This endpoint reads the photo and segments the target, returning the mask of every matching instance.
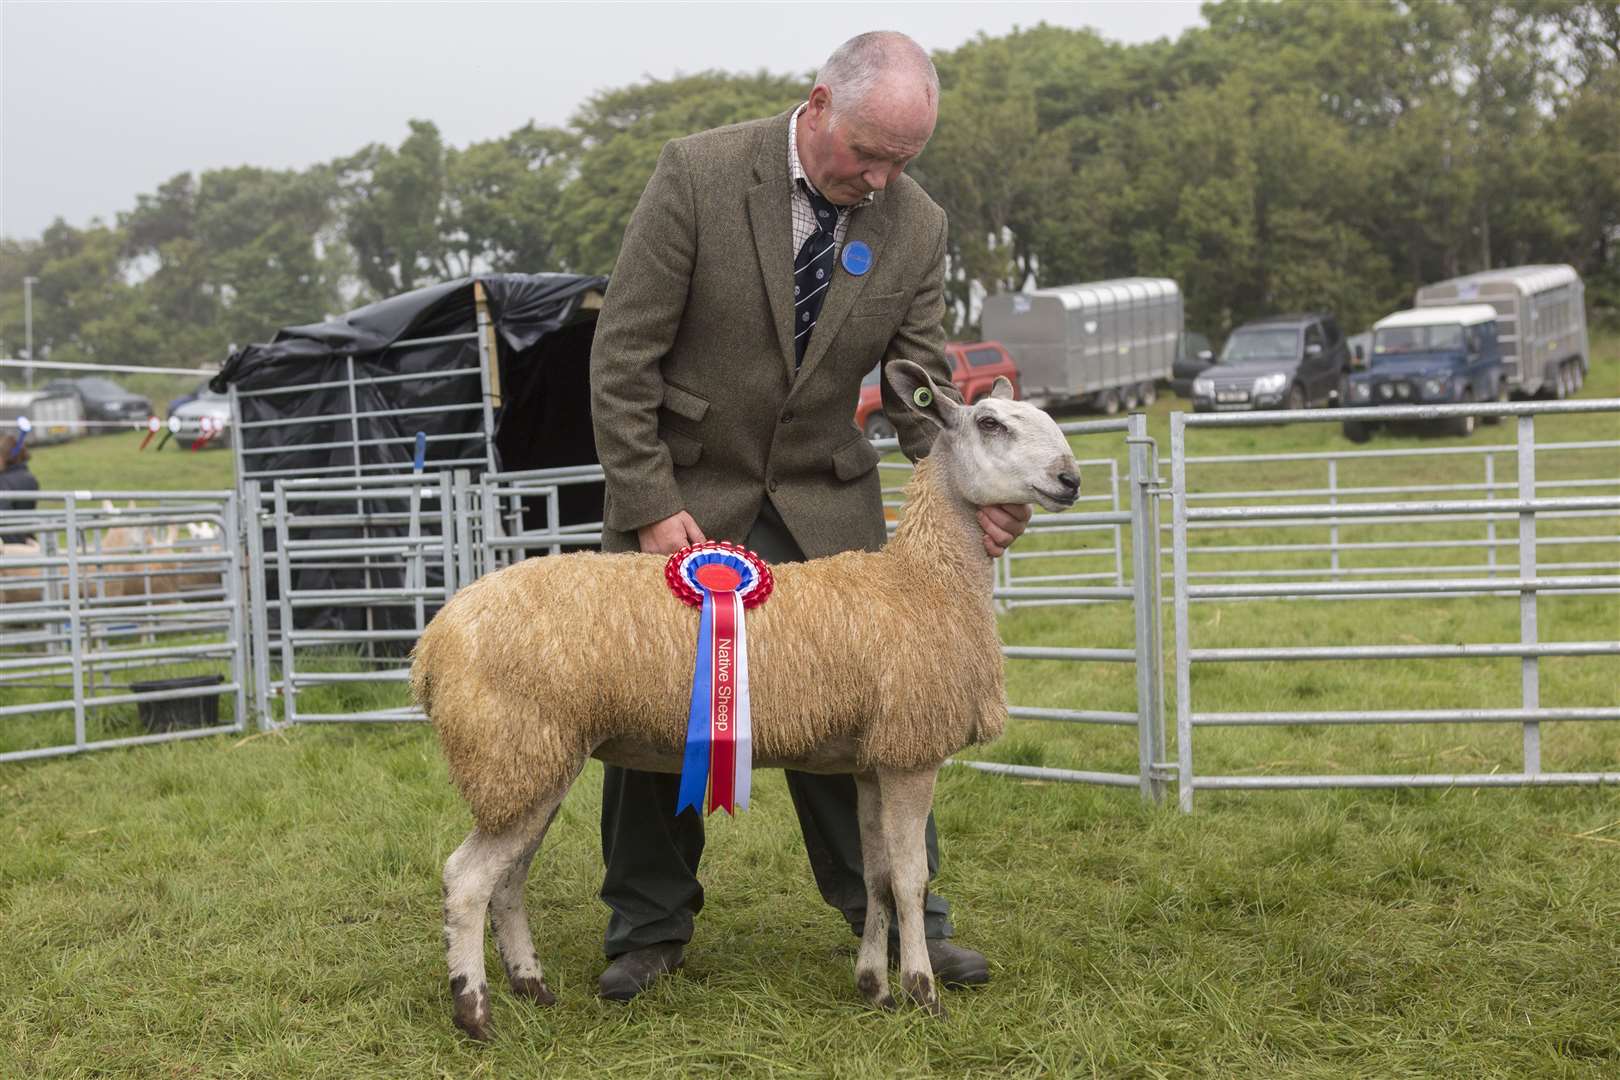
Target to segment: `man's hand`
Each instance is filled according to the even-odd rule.
[[[978,521],[983,532],[985,549],[992,558],[999,557],[1024,532],[1032,513],[1032,507],[1027,504],[999,504],[982,507],[977,512]]]
[[[705,537],[690,514],[683,510],[671,516],[638,529],[638,540],[642,553],[669,555],[689,545],[705,542]],[[1026,521],[1029,509],[1025,507]]]

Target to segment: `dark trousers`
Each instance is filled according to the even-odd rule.
[[[696,875],[704,844],[704,818],[689,810],[678,816],[673,813],[679,789],[679,776],[606,766],[604,772],[601,830],[606,871],[601,896],[611,910],[604,947],[609,958],[659,942],[691,940],[694,917],[703,905],[703,890]],[[861,854],[855,782],[851,776],[807,774],[788,770],[785,774],[816,884],[825,901],[840,912],[858,936],[863,928],[867,906]],[[804,556],[768,500],[745,543],[769,562],[803,561]],[[925,933],[928,938],[948,938],[952,932],[947,901],[930,891],[925,901]],[[930,813],[925,830],[929,879],[937,873],[939,854],[934,818]]]

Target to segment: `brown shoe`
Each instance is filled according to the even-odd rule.
[[[613,959],[610,965],[599,978],[599,996],[609,1000],[627,1002],[648,989],[664,974],[677,970],[682,966],[684,947],[682,942],[663,942],[627,952]]]

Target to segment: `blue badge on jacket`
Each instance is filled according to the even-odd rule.
[[[842,265],[847,272],[855,276],[862,276],[872,267],[873,257],[871,248],[864,241],[854,241],[845,246],[842,253]]]

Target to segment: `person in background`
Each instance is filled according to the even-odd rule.
[[[30,452],[26,444],[13,432],[0,437],[0,511],[33,511],[37,505],[37,499],[9,496],[7,492],[39,491],[40,485],[28,466]],[[35,539],[31,533],[0,533],[0,543],[30,543]]]

